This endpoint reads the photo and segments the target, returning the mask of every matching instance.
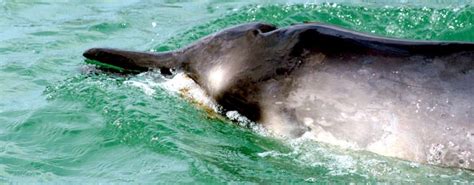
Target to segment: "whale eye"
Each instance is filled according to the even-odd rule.
[[[173,69],[167,68],[160,68],[160,73],[164,76],[169,76],[173,75]]]

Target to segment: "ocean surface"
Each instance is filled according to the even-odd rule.
[[[82,1],[58,0],[0,0],[0,184],[67,184],[99,183],[164,184],[211,184],[240,183],[287,184],[322,183],[374,183],[378,182],[436,184],[474,184],[474,172],[470,171],[419,164],[373,154],[368,152],[343,149],[301,138],[288,140],[273,137],[257,125],[236,123],[208,111],[166,87],[167,82],[156,71],[133,76],[123,76],[97,71],[83,60],[82,51],[92,47],[111,47],[141,51],[166,51],[182,47],[202,37],[229,26],[248,22],[261,21],[283,26],[304,22],[324,22],[363,32],[398,38],[431,40],[474,41],[474,2],[449,0],[343,1],[289,1],[159,0],[86,0]]]

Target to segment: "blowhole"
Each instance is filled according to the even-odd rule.
[[[261,24],[258,30],[258,32],[263,33],[269,32],[277,29],[277,27],[272,25],[264,24],[262,26]]]

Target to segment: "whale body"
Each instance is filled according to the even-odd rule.
[[[318,23],[301,24],[280,28],[264,23],[249,23],[226,29],[206,37],[184,48],[174,51],[158,53],[128,51],[104,48],[93,48],[86,51],[83,55],[87,58],[122,68],[122,72],[141,72],[157,68],[164,74],[169,74],[171,70],[182,71],[193,80],[226,111],[235,110],[249,119],[259,123],[274,133],[287,137],[298,137],[304,134],[310,134],[315,140],[340,146],[366,150],[379,154],[417,162],[474,170],[474,43],[459,42],[415,41],[380,37],[356,32],[330,25]]]

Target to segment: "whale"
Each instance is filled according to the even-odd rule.
[[[107,48],[92,48],[82,54],[88,60],[103,64],[98,68],[108,68],[123,73],[137,73],[158,69],[164,76],[181,72],[191,79],[225,111],[235,111],[283,138],[295,138],[307,136],[318,142],[355,149],[415,162],[439,166],[474,170],[474,43],[457,41],[426,41],[389,38],[358,32],[332,25],[320,23],[303,23],[279,28],[270,24],[257,22],[233,26],[205,37],[183,48],[166,52],[144,52]]]

